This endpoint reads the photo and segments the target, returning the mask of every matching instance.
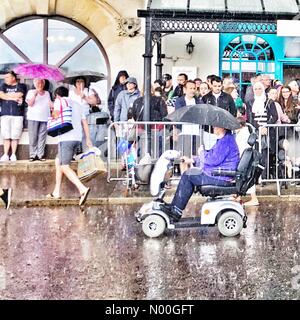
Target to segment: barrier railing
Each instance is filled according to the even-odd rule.
[[[216,141],[215,136],[204,131],[202,125],[194,125],[178,122],[152,122],[116,122],[111,124],[108,129],[108,150],[107,163],[108,173],[107,177],[108,181],[125,181],[128,177],[128,165],[138,164],[148,152],[149,153],[153,164],[165,150],[172,149],[178,150],[181,154],[190,158],[197,154],[198,149],[203,142],[208,150]],[[261,177],[260,183],[276,183],[278,196],[281,194],[281,187],[290,184],[300,184],[300,126],[293,124],[266,124],[266,133],[258,129],[258,149],[262,153],[266,168]],[[129,156],[132,151],[132,157]]]
[[[283,186],[287,187],[288,184],[296,184],[300,185],[300,126],[296,124],[268,124],[265,126],[266,132],[259,130],[259,151],[262,153],[266,168],[261,177],[261,183],[275,182],[277,186],[277,192],[279,196],[281,193],[281,187]]]
[[[197,155],[197,150],[203,142],[208,150],[216,141],[215,136],[204,131],[201,125],[193,125],[180,122],[131,122],[115,122],[110,125],[108,129],[108,155],[107,159],[108,175],[107,177],[108,181],[119,180],[126,180],[127,178],[124,172],[134,157],[137,164],[141,161],[148,152],[153,163],[158,159],[163,152],[169,149],[175,149],[181,152],[182,156],[192,157],[193,155]],[[129,156],[132,151],[132,157]]]

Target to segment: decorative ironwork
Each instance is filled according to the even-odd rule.
[[[276,34],[277,30],[277,26],[276,22],[257,22],[235,21],[222,21],[210,20],[188,19],[181,19],[161,18],[157,19],[155,18],[151,20],[151,30],[154,32],[194,32],[217,33],[249,33]]]

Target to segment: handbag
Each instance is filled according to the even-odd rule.
[[[137,140],[137,137],[138,133],[136,125],[132,125],[134,126],[130,129],[129,130],[127,137],[127,139],[129,142],[133,142]]]
[[[59,98],[60,100],[60,113],[58,117],[54,118],[55,117],[51,117],[48,119],[47,128],[47,134],[53,137],[55,137],[59,135],[61,135],[73,129],[72,120],[72,108],[68,103],[66,99],[63,99]],[[64,108],[62,105],[62,99],[65,103],[66,105]]]

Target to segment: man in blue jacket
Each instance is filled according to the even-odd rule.
[[[185,90],[185,94],[177,99],[175,102],[175,110],[185,106],[198,104],[203,103],[201,100],[201,98],[199,98],[195,95],[196,93],[196,83],[192,80],[188,80],[184,86]]]
[[[217,141],[213,148],[208,151],[202,151],[202,159],[200,168],[192,168],[184,172],[178,185],[175,195],[171,204],[162,204],[162,210],[168,214],[173,220],[178,221],[181,217],[182,213],[194,191],[195,186],[209,185],[224,186],[230,185],[233,177],[221,176],[212,176],[212,171],[216,169],[236,170],[239,162],[239,151],[234,136],[227,130],[222,128],[214,127],[214,133],[217,137]]]

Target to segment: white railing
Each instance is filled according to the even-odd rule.
[[[262,183],[273,182],[277,183],[277,192],[279,196],[281,193],[281,187],[284,186],[287,188],[288,184],[300,184],[300,127],[296,124],[269,124],[265,126],[267,129],[267,134],[263,135],[260,129],[259,134],[259,150],[262,154],[264,159],[266,168],[262,175],[261,179]]]

